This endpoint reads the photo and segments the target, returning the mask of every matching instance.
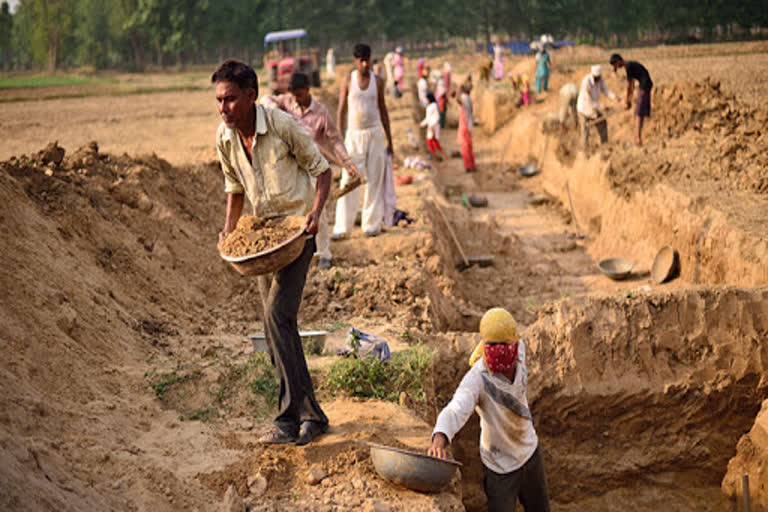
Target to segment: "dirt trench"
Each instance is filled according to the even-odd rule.
[[[765,113],[737,105],[721,116],[706,103],[732,105],[733,97],[721,93],[718,85],[708,81],[704,86],[676,85],[661,93],[664,102],[694,97],[706,106],[688,105],[679,118],[661,118],[666,133],[680,133],[649,151],[612,145],[588,159],[574,149],[574,139],[557,135],[541,175],[524,182],[510,174],[470,177],[440,173],[435,178],[436,194],[449,197],[442,203],[468,252],[487,251],[495,256],[494,268],[457,271],[458,251],[435,208],[430,209],[435,245],[442,267],[429,291],[435,325],[446,331],[431,342],[442,349],[436,362],[433,413],[440,411],[466,370],[466,359],[477,341],[474,332],[483,309],[496,304],[510,308],[524,326],[530,353],[529,398],[544,453],[554,510],[735,510],[741,498],[740,472],[752,473],[752,507],[768,508],[764,484],[765,414],[757,415],[768,392],[765,376],[768,300],[765,232],[749,209],[763,204],[761,181],[752,181],[748,169],[728,189],[712,187],[712,174],[683,169],[682,174],[645,183],[616,181],[621,176],[643,175],[656,161],[675,160],[690,133],[689,120],[717,126],[753,130],[738,118],[761,119]],[[523,220],[512,221],[512,229],[504,229],[504,211],[485,214],[463,211],[447,193],[476,192],[513,204],[520,187],[538,204],[540,194],[553,199],[568,232],[588,235],[565,255],[568,259],[593,258],[622,255],[640,262],[631,281],[615,284],[569,264],[552,246],[545,255],[532,251]],[[464,503],[468,510],[485,509],[478,452],[479,423],[473,418],[456,438],[454,453],[465,465],[462,479]],[[541,116],[517,114],[494,139],[514,139],[508,158],[509,167],[528,162],[542,145]],[[683,270],[680,279],[660,286],[646,285],[653,255],[665,243],[679,249]],[[534,286],[544,307],[528,309],[521,296]],[[571,273],[567,296],[547,295],[547,289],[561,289]],[[486,157],[485,165],[499,165]],[[691,89],[705,93],[701,99]]]

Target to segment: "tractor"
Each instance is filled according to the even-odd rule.
[[[264,57],[264,67],[269,77],[270,88],[274,94],[280,94],[287,91],[291,74],[295,72],[305,73],[310,79],[310,83],[316,87],[321,85],[319,66],[318,49],[302,49],[302,43],[306,43],[308,36],[304,29],[293,29],[268,33],[264,39],[265,52]]]

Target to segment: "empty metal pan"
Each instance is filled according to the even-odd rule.
[[[461,467],[461,463],[456,461],[440,459],[423,454],[375,444],[370,444],[372,462],[378,474],[388,480],[415,490],[425,492],[436,492],[448,485],[457,468]]]
[[[635,264],[631,261],[624,258],[607,258],[598,262],[598,268],[603,274],[614,280],[623,280],[630,274]]]

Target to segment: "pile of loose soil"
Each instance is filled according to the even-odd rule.
[[[190,446],[205,466],[207,458],[230,457],[197,425],[182,423],[161,432],[178,414],[166,415],[144,375],[159,361],[183,349],[201,327],[217,327],[209,312],[240,286],[238,279],[219,258],[215,248],[217,227],[223,212],[224,200],[217,165],[174,167],[154,156],[132,158],[100,153],[95,142],[72,152],[51,144],[42,152],[0,162],[0,244],[4,252],[0,273],[3,360],[0,364],[0,418],[1,430],[0,507],[5,510],[36,509],[78,510],[147,508],[157,511],[208,505],[211,495],[191,488],[173,473],[176,462],[143,459],[142,441]]]
[[[297,234],[303,228],[303,219],[299,217],[280,217],[268,219],[250,215],[244,215],[239,218],[236,229],[227,235],[222,246],[222,254],[233,257],[239,257],[253,255],[275,247],[287,241]]]
[[[725,136],[739,135],[752,137],[758,139],[767,134],[768,111],[754,109],[740,102],[735,95],[722,89],[720,81],[709,78],[698,82],[677,82],[667,86],[659,86],[654,92],[654,128],[670,137],[676,137],[687,131],[707,132]]]
[[[376,473],[369,454],[369,442],[425,453],[431,434],[430,427],[412,413],[392,403],[341,399],[322,405],[331,420],[331,427],[328,433],[300,450],[292,446],[280,447],[248,446],[248,456],[217,471],[197,474],[198,481],[221,497],[231,485],[252,511],[278,510],[297,511],[307,510],[328,511],[334,510],[457,511],[464,510],[460,500],[459,481],[456,476],[445,490],[435,493],[420,493],[389,483]]]
[[[768,164],[768,109],[753,108],[741,102],[733,95],[722,90],[719,81],[709,79],[699,82],[677,82],[667,86],[661,85],[653,93],[653,116],[646,129],[648,148],[628,148],[608,147],[602,152],[610,161],[609,177],[613,186],[627,197],[662,180],[674,182],[701,182],[714,183],[720,189],[735,189],[763,194],[768,193],[768,179],[764,171]]]

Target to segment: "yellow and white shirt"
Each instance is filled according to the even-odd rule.
[[[252,205],[254,215],[266,217],[281,215],[304,215],[311,211],[314,202],[315,188],[310,177],[316,177],[329,168],[328,162],[321,154],[309,134],[293,116],[276,109],[267,109],[255,104],[255,135],[252,148],[253,163],[249,162],[237,129],[230,129],[223,123],[218,127],[216,147],[224,176],[226,193],[245,193]]]

